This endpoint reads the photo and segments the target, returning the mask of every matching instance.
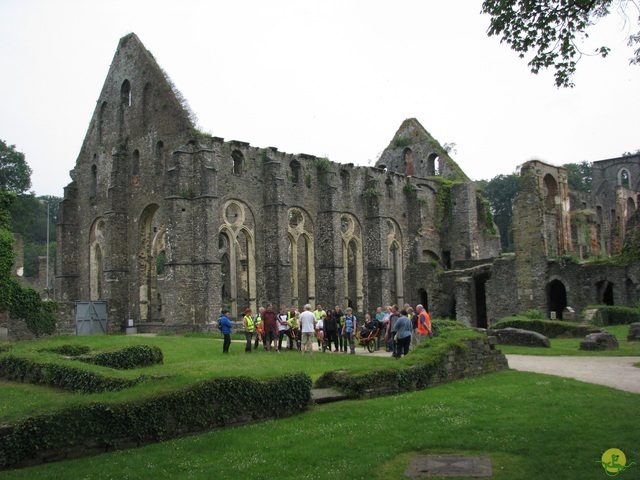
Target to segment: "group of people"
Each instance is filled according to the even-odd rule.
[[[350,307],[343,312],[340,306],[325,311],[320,303],[313,312],[310,304],[305,305],[302,312],[298,312],[294,307],[280,309],[279,313],[275,311],[271,303],[253,315],[250,308],[246,308],[242,321],[246,341],[245,352],[249,353],[262,343],[264,349],[268,351],[273,349],[279,352],[283,349],[283,341],[286,337],[285,349],[311,353],[315,342],[323,352],[339,352],[355,354],[355,339],[374,337],[378,350],[384,341],[387,351],[397,358],[407,354],[412,346],[432,335],[431,321],[428,313],[422,305],[417,305],[415,310],[406,303],[401,310],[397,305],[388,306],[384,312],[382,307],[378,307],[374,318],[367,312],[363,323],[359,327],[357,318]],[[228,354],[232,324],[228,317],[228,310],[223,309],[218,324],[224,337],[223,352]]]

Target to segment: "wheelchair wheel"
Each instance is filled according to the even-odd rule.
[[[367,343],[367,348],[370,353],[372,353],[375,351],[376,347],[376,340],[375,338],[370,340]]]

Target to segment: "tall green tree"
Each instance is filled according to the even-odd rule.
[[[588,37],[587,29],[615,10],[629,22],[630,10],[637,16],[639,7],[635,0],[483,0],[482,12],[491,16],[488,36],[497,35],[523,58],[530,52],[534,54],[528,64],[535,75],[542,69],[553,67],[556,87],[574,87],[573,78],[578,61],[586,53],[580,50],[579,41]],[[611,49],[604,45],[586,54],[606,57]],[[640,32],[628,36],[628,46],[640,47]],[[630,61],[631,64],[640,64],[640,48],[636,48]],[[640,17],[634,22],[640,23]]]
[[[9,207],[16,197],[15,193],[0,189],[0,313],[10,309],[12,295],[14,290],[15,280],[12,273],[15,255],[13,250],[14,238],[11,232],[11,216],[9,211]]]
[[[20,194],[28,191],[31,187],[31,169],[26,162],[24,154],[16,150],[15,145],[7,145],[5,141],[0,140],[0,189]]]
[[[47,215],[49,215],[49,256],[55,260],[56,225],[58,220],[60,197],[50,196],[36,196],[32,194],[19,195],[11,206],[10,211],[12,219],[12,232],[22,236],[24,244],[24,277],[31,277],[37,275],[38,257],[46,257],[47,239]]]
[[[499,175],[489,180],[482,180],[477,183],[484,197],[490,201],[492,214],[500,232],[501,238],[501,245],[503,252],[511,252],[514,250],[513,237],[513,208],[515,197],[518,191],[520,183],[520,177],[516,172],[508,175]]]
[[[591,162],[583,161],[579,163],[572,163],[564,164],[563,167],[567,169],[568,181],[570,190],[591,193],[592,177],[592,167]]]

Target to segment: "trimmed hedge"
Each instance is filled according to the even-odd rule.
[[[509,327],[531,331],[539,333],[549,338],[555,338],[561,336],[568,336],[574,338],[579,338],[591,333],[596,333],[598,329],[570,322],[551,320],[534,320],[522,317],[506,317],[493,325],[492,329],[501,329]]]
[[[598,306],[588,306],[584,309],[597,309],[597,313],[594,318],[593,323],[599,326],[618,325],[622,325],[640,322],[640,308],[634,308],[615,306],[607,306],[602,305]]]
[[[88,363],[111,368],[125,370],[155,365],[163,363],[163,354],[161,349],[155,346],[143,345],[132,345],[116,351],[99,353],[94,355],[79,358],[78,360]]]
[[[40,384],[86,394],[97,393],[108,391],[117,391],[134,386],[149,379],[145,375],[132,380],[107,377],[96,373],[65,365],[40,363],[10,355],[0,359],[0,377],[12,381],[17,381],[25,383]]]
[[[99,453],[104,451],[141,445],[231,424],[291,415],[305,409],[311,402],[311,380],[304,372],[284,376],[270,381],[260,381],[246,377],[224,378],[213,379],[185,389],[143,400],[120,404],[108,404],[98,403],[71,407],[60,411],[26,419],[17,423],[11,432],[0,439],[0,468],[37,461],[58,460],[71,453],[76,455],[81,448],[87,453]]]
[[[66,356],[74,357],[86,354],[90,351],[90,347],[83,345],[76,345],[66,344],[58,347],[44,348],[37,351],[42,352],[50,352]]]

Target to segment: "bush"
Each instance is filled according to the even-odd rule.
[[[596,329],[578,325],[572,322],[557,321],[549,320],[533,320],[522,317],[506,317],[492,326],[495,330],[509,327],[522,329],[539,333],[549,338],[555,338],[559,336],[567,336],[575,338],[583,337],[588,334],[596,332]]]
[[[602,305],[598,306],[588,306],[584,309],[597,309],[598,312],[594,318],[593,323],[599,326],[618,325],[622,325],[640,322],[640,309],[636,308],[613,306],[607,306]]]
[[[42,301],[38,292],[29,287],[21,287],[16,283],[13,289],[10,308],[10,315],[16,319],[24,319],[29,330],[37,337],[44,335],[50,335],[54,333],[56,325],[56,315],[60,306],[56,302],[52,301]]]
[[[111,368],[124,370],[155,365],[163,363],[163,354],[160,348],[146,345],[133,345],[116,351],[99,353],[95,355],[80,358],[78,359],[84,362]]]
[[[461,322],[456,320],[444,319],[433,319],[431,322],[433,335],[436,336],[440,335],[442,333],[454,330],[466,330],[470,328],[467,325]]]
[[[522,316],[529,319],[534,320],[545,320],[546,316],[544,312],[540,310],[536,309],[532,309],[525,312],[522,315]]]
[[[17,381],[25,383],[40,384],[86,394],[97,393],[108,391],[117,391],[134,386],[148,379],[145,375],[133,380],[106,377],[96,373],[64,365],[39,363],[10,355],[0,359],[0,377],[12,381]]]
[[[74,357],[87,354],[90,350],[89,346],[79,345],[74,345],[66,344],[58,347],[46,348],[41,349],[37,351],[44,352],[50,352],[66,356]]]
[[[58,412],[36,416],[18,422],[10,433],[0,438],[0,468],[18,464],[45,452],[48,459],[64,458],[69,449],[78,448],[100,449],[105,450],[149,443],[239,422],[286,416],[303,410],[311,403],[311,379],[304,373],[295,373],[264,382],[244,377],[213,379],[188,388],[142,400],[120,404],[96,403],[66,408]]]

